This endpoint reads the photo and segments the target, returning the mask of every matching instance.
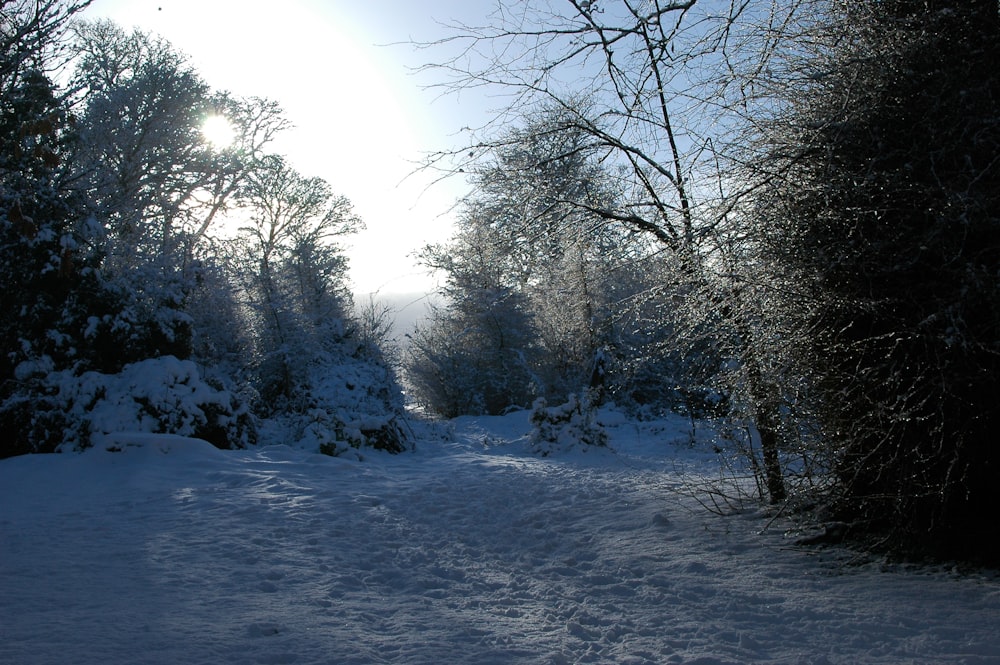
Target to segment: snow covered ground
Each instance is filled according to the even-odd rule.
[[[543,458],[526,451],[527,413],[500,418],[460,419],[446,437],[427,433],[412,455],[373,454],[363,461],[330,458],[278,445],[228,453],[188,438],[143,435],[121,438],[125,451],[19,457],[0,462],[0,664],[427,663],[804,663],[1000,663],[1000,580],[992,574],[848,563],[847,554],[796,547],[778,520],[772,523],[754,511],[726,517],[706,512],[685,488],[717,472],[710,452],[688,447],[682,425],[640,426],[618,417],[610,431],[614,450],[573,450]]]

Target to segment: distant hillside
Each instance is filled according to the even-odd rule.
[[[409,333],[420,320],[426,317],[429,304],[436,301],[438,297],[434,294],[416,292],[412,293],[394,293],[378,294],[374,296],[376,302],[388,305],[391,309],[394,322],[391,336],[405,345],[405,334]],[[355,294],[355,302],[357,307],[367,304],[369,295]]]

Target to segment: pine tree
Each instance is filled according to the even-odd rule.
[[[99,270],[102,257],[102,235],[100,225],[86,213],[85,200],[69,185],[64,160],[74,139],[69,117],[48,78],[41,71],[29,69],[21,74],[17,83],[5,92],[0,120],[0,284],[0,337],[3,341],[3,354],[0,358],[0,417],[10,435],[5,455],[51,448],[57,444],[58,428],[33,415],[46,410],[26,397],[36,388],[35,381],[51,370],[71,368],[94,369],[114,363],[109,320],[122,305],[117,295],[105,287]]]

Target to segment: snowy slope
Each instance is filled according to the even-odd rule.
[[[222,452],[194,439],[135,434],[124,452],[22,457],[0,461],[0,664],[208,663],[810,663],[1000,663],[1000,580],[990,575],[844,564],[843,556],[795,548],[776,523],[760,534],[767,521],[754,513],[723,517],[706,512],[681,488],[714,473],[709,454],[686,447],[681,427],[649,429],[618,418],[610,434],[616,452],[576,450],[543,458],[526,453],[527,415],[458,420],[447,437],[427,435],[411,455],[376,454],[361,462],[324,457],[281,446]]]

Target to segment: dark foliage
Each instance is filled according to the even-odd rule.
[[[1000,528],[993,516],[1000,507],[996,434],[1000,425],[1000,56],[1000,24],[996,2],[848,2],[842,11],[843,39],[831,49],[829,61],[794,108],[794,122],[772,152],[772,161],[783,168],[769,222],[773,254],[813,301],[801,323],[806,335],[800,360],[804,376],[812,377],[837,479],[833,505],[837,518],[853,525],[855,535],[901,552],[994,559]]]

